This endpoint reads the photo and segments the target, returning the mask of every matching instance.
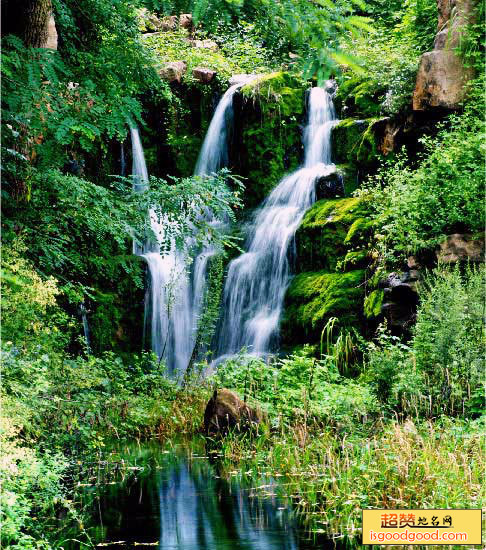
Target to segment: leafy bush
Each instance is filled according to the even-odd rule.
[[[376,236],[378,249],[384,262],[393,262],[419,250],[433,247],[447,234],[460,231],[481,231],[485,222],[483,203],[484,179],[483,162],[485,143],[483,120],[477,116],[478,105],[474,103],[468,105],[464,114],[450,116],[450,127],[443,127],[436,138],[422,138],[425,151],[417,167],[413,168],[408,162],[405,154],[385,165],[358,193],[368,199],[371,207],[374,211],[380,231]]]
[[[374,395],[383,405],[387,414],[400,413],[417,415],[425,392],[423,374],[417,367],[413,358],[413,353],[410,347],[400,342],[400,338],[389,335],[386,326],[382,325],[378,328],[376,341],[367,342],[364,360],[364,371],[361,377],[362,381],[368,383]]]
[[[72,326],[68,317],[59,307],[56,299],[60,292],[57,281],[53,277],[41,278],[32,265],[24,256],[28,250],[23,242],[16,239],[9,245],[4,245],[2,249],[2,269],[1,273],[2,291],[2,340],[14,342],[18,348],[31,349],[38,346],[60,351],[69,340],[69,332]]]
[[[349,428],[358,424],[377,411],[376,401],[367,386],[341,376],[333,363],[328,360],[319,361],[309,355],[305,347],[302,351],[268,365],[259,359],[243,356],[228,360],[220,366],[212,382],[235,390],[242,394],[258,401],[269,414],[273,423],[299,421],[323,423],[342,428]]]
[[[384,327],[379,328],[377,341],[368,343],[365,355],[365,368],[362,380],[370,385],[377,398],[384,403],[388,410],[416,416],[423,415],[433,416],[445,414],[475,416],[484,412],[484,368],[485,324],[484,319],[485,287],[485,268],[467,268],[462,275],[458,267],[452,270],[441,266],[420,287],[420,303],[413,337],[409,345],[402,344],[398,338],[390,336]]]
[[[429,414],[459,414],[463,413],[476,414],[484,411],[485,333],[485,270],[483,266],[477,268],[467,267],[463,275],[457,266],[454,270],[443,268],[436,271],[433,277],[429,278],[421,292],[421,302],[418,312],[413,341],[413,349],[417,366],[423,372],[426,382]]]
[[[46,524],[59,509],[70,509],[62,485],[62,478],[68,466],[68,462],[61,453],[40,453],[22,443],[18,435],[20,428],[9,418],[2,415],[0,419],[0,437],[2,443],[0,453],[0,476],[2,480],[2,490],[0,496],[0,519],[2,526],[0,538],[2,546],[17,550],[47,550],[51,548],[45,533]]]

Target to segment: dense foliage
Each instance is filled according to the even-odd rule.
[[[422,249],[429,249],[439,242],[445,235],[466,230],[474,232],[482,231],[485,223],[484,210],[481,197],[484,186],[484,172],[482,162],[486,147],[484,123],[480,114],[483,110],[482,91],[482,80],[473,83],[473,97],[461,115],[453,115],[435,138],[423,137],[424,152],[417,166],[407,163],[406,153],[385,165],[370,181],[369,185],[358,192],[369,199],[370,206],[375,210],[380,229],[376,236],[379,251],[385,261],[391,261]]]

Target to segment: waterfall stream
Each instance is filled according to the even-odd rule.
[[[210,258],[217,252],[214,246],[208,245],[201,250],[192,263],[190,253],[194,243],[190,241],[186,246],[186,250],[179,250],[173,245],[168,253],[161,255],[159,246],[145,245],[142,250],[134,244],[134,252],[144,257],[147,263],[150,275],[148,318],[150,319],[152,349],[158,357],[165,360],[170,372],[180,374],[184,372],[190,361],[196,340],[198,325],[206,284],[206,273]],[[195,176],[210,175],[228,164],[228,139],[232,128],[233,118],[233,97],[237,90],[252,77],[246,75],[242,75],[223,95],[216,109],[205,137],[195,169]],[[132,127],[131,132],[132,138],[134,190],[145,190],[148,180],[148,176],[138,130]],[[164,220],[159,221],[154,213],[150,212],[151,226],[158,239],[163,233]],[[221,226],[223,222],[213,218],[212,213],[206,212],[209,223],[215,227]]]
[[[275,346],[285,294],[290,280],[289,256],[293,254],[294,235],[306,211],[315,200],[315,185],[318,180],[334,171],[335,167],[331,162],[330,135],[336,120],[331,96],[323,88],[315,87],[310,90],[308,102],[308,121],[303,133],[304,149],[304,162],[302,167],[282,179],[256,214],[248,234],[246,252],[230,263],[224,290],[222,318],[217,350],[220,357],[236,353],[245,348],[252,354],[265,354]],[[192,261],[190,254],[194,244],[190,239],[184,251],[179,250],[173,245],[168,253],[161,255],[159,245],[147,242],[144,246],[134,245],[134,252],[145,257],[150,275],[148,318],[150,320],[152,348],[158,357],[165,360],[170,372],[181,374],[187,368],[193,352],[206,284],[206,273],[210,258],[218,252],[212,244],[204,247]],[[233,95],[251,77],[245,76],[234,83],[221,98],[208,129],[195,169],[195,176],[204,176],[215,172],[228,163],[228,142],[233,122]],[[132,138],[134,189],[141,192],[148,187],[148,176],[139,134],[137,128],[131,128]],[[158,220],[154,212],[150,212],[152,229],[159,239],[163,233],[164,220]],[[215,219],[207,212],[208,222],[216,227],[224,225],[224,221]]]
[[[315,200],[315,185],[318,180],[334,171],[335,167],[331,162],[331,132],[336,119],[332,98],[323,88],[315,87],[309,92],[308,109],[308,120],[303,135],[305,158],[303,166],[292,174],[285,176],[265,201],[255,216],[248,235],[245,252],[229,264],[223,299],[223,312],[218,347],[220,357],[236,353],[243,348],[254,354],[264,354],[272,349],[278,336],[278,328],[285,295],[290,279],[289,250],[293,252],[294,235],[306,211]]]

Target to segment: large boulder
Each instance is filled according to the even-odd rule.
[[[465,67],[460,57],[452,51],[446,50],[436,50],[423,54],[417,76],[415,90],[413,96],[413,110],[425,110],[429,108],[438,108],[455,109],[459,107],[465,96],[465,84],[474,76],[474,70],[469,67]]]
[[[183,76],[187,69],[187,64],[183,61],[168,62],[159,72],[160,76],[165,80],[169,82],[176,82],[180,83]]]
[[[204,415],[204,422],[205,432],[210,435],[227,433],[230,429],[246,430],[260,423],[262,419],[262,414],[258,409],[250,407],[232,391],[228,389],[223,388],[215,390],[213,395],[206,407]]]
[[[207,84],[211,82],[214,78],[216,74],[216,71],[206,68],[195,68],[192,72],[193,78],[203,84]]]
[[[466,67],[462,58],[454,51],[459,45],[469,25],[474,24],[475,14],[474,0],[438,0],[438,8],[439,14],[437,32],[434,43],[434,50],[423,54],[417,75],[415,88],[413,96],[413,109],[419,111],[436,108],[455,109],[459,108],[465,97],[466,89],[465,84],[474,77],[474,70],[470,67]]]
[[[479,262],[484,261],[485,249],[485,240],[484,235],[453,234],[448,236],[440,245],[440,249],[437,253],[438,262],[450,264],[465,261]]]

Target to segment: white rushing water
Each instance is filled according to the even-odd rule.
[[[247,251],[229,264],[223,299],[223,313],[218,348],[219,356],[225,356],[239,352],[243,348],[254,354],[264,354],[271,350],[276,339],[285,295],[290,279],[289,250],[291,254],[295,233],[306,211],[315,200],[315,183],[322,177],[334,171],[335,167],[331,162],[331,133],[336,117],[331,97],[323,88],[315,87],[310,90],[308,105],[308,120],[303,135],[305,158],[303,166],[292,174],[285,176],[265,201],[253,220],[245,247]]]
[[[196,340],[198,324],[206,283],[206,273],[210,258],[217,252],[211,244],[203,248],[191,264],[190,251],[194,244],[191,239],[187,242],[186,251],[177,250],[173,243],[168,253],[161,254],[160,246],[165,220],[159,221],[154,212],[150,212],[151,226],[159,241],[159,245],[145,245],[142,251],[134,246],[134,252],[143,255],[147,262],[150,276],[148,315],[150,321],[152,349],[160,359],[164,359],[171,374],[182,374],[190,362]],[[228,164],[228,142],[232,127],[233,117],[233,97],[237,90],[248,80],[249,76],[243,75],[240,79],[229,88],[220,100],[209,127],[195,169],[195,175],[200,176],[209,175]],[[133,173],[135,177],[134,184],[136,190],[145,189],[148,181],[147,172],[138,130],[132,128]],[[216,227],[221,225],[221,221],[212,218],[212,214],[207,212],[209,223]]]

